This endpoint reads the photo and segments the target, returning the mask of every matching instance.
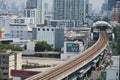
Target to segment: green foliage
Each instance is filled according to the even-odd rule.
[[[59,51],[60,53],[61,49],[59,48],[54,48],[53,51]]]
[[[41,55],[44,57],[48,57],[48,54],[45,53]]]
[[[7,50],[11,49],[13,51],[22,51],[23,49],[19,46],[18,46],[11,44],[2,44],[0,41],[0,50],[6,49]]]
[[[111,20],[106,16],[105,17],[104,16],[102,20],[108,22]]]
[[[112,48],[114,55],[120,55],[120,26],[116,26],[114,29],[115,36],[115,40],[112,44]]]
[[[96,80],[103,80],[103,78],[99,78]]]
[[[35,50],[36,52],[47,51],[52,51],[52,46],[50,45],[45,41],[40,41],[42,42],[38,41],[35,45]]]
[[[42,27],[46,26],[46,24],[37,24],[38,27]]]

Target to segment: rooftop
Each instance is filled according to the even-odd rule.
[[[5,55],[10,55],[15,54],[17,53],[10,50],[2,50],[1,49],[0,54]]]

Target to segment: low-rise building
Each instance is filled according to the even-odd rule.
[[[48,26],[52,27],[50,26],[57,27],[57,26],[64,27],[69,27],[67,28],[75,27],[75,21],[73,20],[51,20],[47,21],[47,26]]]
[[[69,59],[75,55],[77,55],[84,51],[84,47],[83,42],[77,41],[65,41],[64,44],[64,54],[61,54],[61,60],[65,60]]]
[[[22,59],[21,53],[19,52],[13,52],[10,50],[6,51],[0,51],[0,79],[5,80],[12,80],[11,71],[12,70],[21,70],[22,68],[21,67],[22,63],[21,59]]]
[[[32,36],[33,34],[33,39],[39,41],[48,41],[46,42],[54,47],[58,48],[62,48],[64,44],[64,29],[63,28],[55,27],[35,27],[37,28],[33,28],[33,32]]]
[[[11,23],[10,26],[10,37],[13,38],[20,38],[21,40],[25,40],[32,39],[32,27],[35,27],[34,22],[34,18],[18,17],[20,18],[15,18],[14,21],[14,23]]]

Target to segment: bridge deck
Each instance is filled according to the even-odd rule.
[[[103,51],[106,46],[108,42],[108,39],[105,31],[101,31],[99,35],[99,38],[97,42],[91,47],[84,52],[84,54],[81,54],[75,58],[69,61],[64,64],[57,66],[55,68],[43,73],[38,74],[26,79],[27,80],[58,80],[62,79],[73,72],[86,64],[91,61],[96,57]]]

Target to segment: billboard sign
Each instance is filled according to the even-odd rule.
[[[66,52],[72,53],[75,54],[73,53],[78,54],[79,52],[79,44],[73,43],[67,43],[66,46]]]

